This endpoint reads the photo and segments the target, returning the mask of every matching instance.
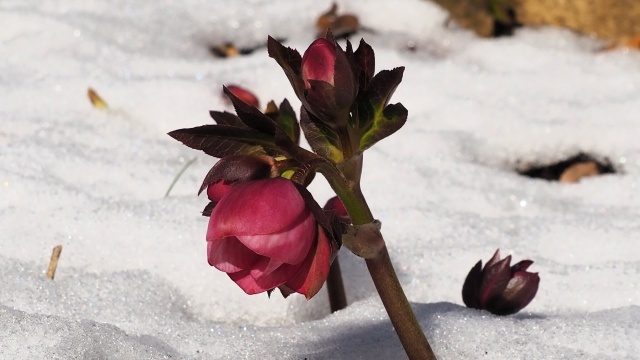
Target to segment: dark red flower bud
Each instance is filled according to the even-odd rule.
[[[256,95],[255,95],[250,91],[246,89],[236,85],[230,85],[226,87],[231,93],[244,102],[257,108],[259,108],[259,101]]]
[[[333,212],[338,218],[342,222],[350,224],[351,222],[350,218],[346,209],[343,203],[340,198],[336,196],[328,200],[325,206],[324,205],[324,210]]]
[[[499,248],[482,269],[482,261],[478,262],[471,270],[467,276],[462,291],[463,301],[467,307],[486,310],[497,315],[508,315],[516,313],[528,305],[536,295],[540,279],[538,274],[525,271],[534,262],[530,260],[524,260],[510,267],[511,255],[500,261]]]
[[[324,81],[334,86],[334,79],[336,56],[336,46],[333,42],[323,38],[321,38],[314,41],[305,52],[302,59],[301,68],[302,78],[305,83],[305,88],[311,88],[309,80],[313,80]]]

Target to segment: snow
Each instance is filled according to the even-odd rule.
[[[239,84],[253,90],[262,101],[287,99],[300,106],[280,67],[261,49],[245,57],[218,59],[211,56],[207,47],[230,40],[243,47],[263,44],[268,34],[287,39],[286,45],[303,51],[314,38],[313,19],[330,6],[330,1],[129,1],[7,0],[0,3],[0,122],[0,359],[163,359],[397,359],[405,356],[361,260],[345,251],[339,254],[350,305],[347,309],[330,315],[325,289],[308,303],[303,297],[247,296],[226,276],[207,265],[204,239],[207,219],[199,215],[207,200],[194,195],[214,159],[186,148],[165,134],[170,130],[210,123],[209,109],[230,109],[220,96],[221,84]],[[445,26],[446,12],[426,1],[384,2],[353,0],[340,9],[356,13],[375,33],[361,33],[376,51],[377,70],[406,65],[405,78],[392,99],[410,109],[407,126],[366,152],[362,189],[379,220],[399,277],[439,359],[634,359],[640,352],[640,247],[637,236],[640,231],[640,149],[636,110],[640,107],[640,53],[623,49],[600,53],[600,42],[559,29],[522,29],[510,38],[480,39],[454,25]],[[463,307],[460,292],[466,273],[479,259],[486,261],[497,248],[517,261],[527,258],[535,262],[530,271],[540,272],[541,288],[532,303],[516,316],[500,317]],[[524,167],[563,159],[581,151],[611,161],[618,173],[565,184],[525,178],[516,173]],[[55,281],[44,276],[53,246],[64,245]],[[111,107],[106,112],[93,108],[85,95],[92,86]],[[332,195],[327,184],[318,179],[310,188],[321,204]],[[163,194],[184,163],[197,158],[166,199]],[[409,41],[416,43],[417,52],[405,50]]]

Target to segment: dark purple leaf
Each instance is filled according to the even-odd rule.
[[[248,129],[249,127],[244,124],[240,118],[236,115],[228,112],[210,111],[210,115],[213,119],[218,125],[226,125],[231,126]]]
[[[336,223],[329,218],[326,213],[315,200],[310,192],[305,187],[294,182],[294,184],[300,193],[306,204],[309,209],[318,223],[325,231],[331,243],[332,250],[337,251],[341,245],[341,231],[341,226],[336,227]],[[321,161],[326,161],[322,159],[317,159]]]
[[[305,90],[304,82],[301,77],[301,63],[302,59],[299,53],[295,50],[288,47],[285,47],[276,40],[269,36],[267,45],[269,56],[277,61],[277,63],[281,66],[289,80],[298,98],[302,100],[304,97],[304,88]]]
[[[209,155],[216,157],[223,157],[238,154],[249,154],[260,155],[265,154],[265,149],[278,150],[273,138],[257,131],[244,129],[223,125],[206,125],[193,128],[175,130],[169,133],[170,136],[187,146],[194,149],[203,151]]]
[[[483,270],[483,279],[480,285],[479,294],[479,300],[483,308],[491,308],[492,301],[499,299],[511,278],[510,265],[511,256],[508,256],[494,265],[489,267],[487,265]]]
[[[522,272],[518,272],[509,282],[497,304],[495,304],[491,312],[497,315],[510,315],[516,313],[528,305],[532,301],[536,294],[539,287],[539,283],[540,279],[537,273]]]
[[[512,275],[518,272],[522,271],[526,271],[530,265],[531,266],[533,263],[533,261],[529,260],[524,260],[522,261],[521,261],[511,267],[511,271]]]
[[[341,47],[336,45],[336,55],[334,71],[335,102],[338,109],[350,109],[356,98],[358,90],[358,84],[357,73],[355,73],[356,65],[352,54],[350,57]],[[353,52],[350,48],[350,43],[348,43],[348,51]]]
[[[203,216],[210,217],[211,214],[216,205],[217,204],[213,202],[209,202],[203,210],[202,213]]]
[[[303,102],[304,107],[311,113],[328,125],[332,127],[338,125],[333,123],[335,116],[338,112],[338,108],[336,102],[336,95],[335,88],[330,84],[326,82],[317,80],[308,80],[311,88],[306,91],[306,96]]]
[[[463,301],[467,307],[478,309],[481,309],[482,307],[479,301],[479,296],[480,286],[482,279],[482,261],[479,261],[470,271],[467,276],[464,283],[462,290],[462,295]]]
[[[375,72],[375,55],[373,50],[370,45],[366,43],[362,38],[357,49],[354,54],[356,63],[359,69],[359,80],[360,92],[364,91],[373,77]]]
[[[269,178],[271,177],[272,165],[269,161],[259,157],[250,155],[231,155],[225,157],[217,162],[210,170],[207,174],[197,194],[199,194],[206,189],[209,185],[218,181],[223,180],[227,183],[234,183],[239,181],[243,182]]]
[[[335,164],[341,162],[343,159],[343,155],[340,146],[340,141],[336,133],[328,127],[324,126],[316,119],[315,122],[310,119],[314,116],[309,114],[304,106],[301,109],[300,123],[306,139],[309,144],[315,153],[329,160]]]
[[[253,106],[246,103],[234,95],[227,87],[223,87],[223,91],[229,98],[233,104],[238,116],[245,125],[260,132],[271,135],[275,135],[275,124],[272,119],[265,115]]]

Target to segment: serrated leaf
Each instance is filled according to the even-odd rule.
[[[377,142],[385,138],[399,130],[406,122],[408,114],[407,109],[402,104],[398,103],[396,104],[391,104],[385,107],[381,115],[375,119],[370,129],[361,137],[359,150],[363,151],[367,149]]]
[[[314,152],[335,164],[341,162],[343,159],[343,154],[339,146],[339,139],[336,133],[332,130],[322,126],[319,122],[315,122],[311,120],[312,115],[308,113],[304,105],[301,109],[300,123],[306,139]]]
[[[244,124],[249,127],[263,133],[272,135],[275,134],[275,124],[272,119],[265,115],[256,108],[246,103],[233,94],[228,88],[223,86],[223,91],[230,99],[236,111],[237,115]]]
[[[225,125],[237,127],[242,128],[249,129],[249,127],[245,125],[239,117],[233,113],[216,111],[209,111],[210,115],[215,122],[219,125]]]
[[[356,67],[350,42],[347,42],[347,53],[340,46],[336,45],[336,54],[334,69],[334,82],[335,102],[338,109],[349,109],[352,105],[356,97],[358,89],[358,80],[354,71]]]
[[[357,113],[358,118],[356,122],[363,133],[368,132],[373,123],[382,116],[382,111],[388,103],[392,95],[402,79],[404,67],[399,67],[392,70],[384,70],[375,75],[364,93],[359,97]]]
[[[289,80],[295,92],[299,99],[304,99],[304,88],[305,90],[304,82],[301,77],[301,67],[302,57],[296,50],[284,46],[269,35],[267,46],[269,56],[277,61],[277,63],[281,66]]]
[[[357,49],[354,54],[356,64],[358,65],[360,73],[359,74],[359,80],[360,92],[364,91],[373,77],[375,72],[375,55],[373,50],[371,46],[364,41],[362,38]]]
[[[205,125],[193,128],[175,130],[169,133],[170,136],[191,148],[202,151],[209,155],[220,158],[231,155],[240,154],[250,154],[261,155],[265,154],[266,150],[277,151],[279,150],[272,137],[254,130],[242,129],[235,127],[223,125]]]

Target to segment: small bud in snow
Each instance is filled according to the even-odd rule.
[[[254,294],[272,290],[277,287],[303,294],[309,299],[318,292],[327,278],[334,249],[332,237],[316,220],[306,201],[292,181],[282,178],[273,178],[242,183],[235,185],[225,194],[211,213],[207,234],[209,264],[224,272],[248,294]]]
[[[336,46],[333,42],[323,38],[319,38],[313,42],[305,52],[302,59],[301,68],[302,77],[305,82],[305,88],[311,88],[309,81],[310,80],[324,81],[334,86],[334,79],[336,56]]]
[[[486,310],[497,315],[506,315],[515,314],[529,304],[536,294],[539,286],[540,279],[537,273],[526,272],[526,269],[534,262],[530,260],[524,260],[510,267],[511,255],[502,260],[498,249],[483,269],[481,260],[473,267],[467,276],[462,291],[463,301],[467,307]]]

